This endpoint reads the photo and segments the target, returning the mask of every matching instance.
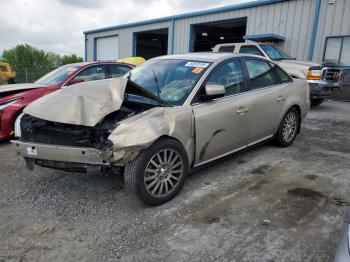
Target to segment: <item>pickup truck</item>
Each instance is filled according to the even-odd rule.
[[[325,63],[320,64],[307,61],[300,61],[286,53],[284,50],[274,45],[266,43],[259,43],[251,41],[253,42],[219,44],[214,47],[212,52],[225,52],[251,54],[258,55],[273,61],[281,67],[291,76],[295,78],[307,80],[310,87],[310,98],[312,106],[320,105],[324,100],[326,98],[332,95],[334,88],[340,88],[341,71],[335,64]]]

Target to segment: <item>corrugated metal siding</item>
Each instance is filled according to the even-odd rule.
[[[329,36],[350,35],[350,0],[336,0],[334,4],[329,4],[328,1],[321,0],[321,5],[319,22],[318,26],[316,42],[314,54],[314,61],[322,61],[326,37]]]
[[[200,23],[247,17],[247,34],[275,33],[286,37],[283,47],[287,52],[301,60],[307,60],[310,44],[314,17],[317,0],[291,0],[267,5],[217,13],[185,18],[175,20],[174,34],[174,53],[184,53],[189,51],[191,25]],[[335,4],[330,5],[327,0],[321,0],[321,6],[314,53],[313,60],[317,62],[322,60],[325,38],[326,36],[343,35],[350,35],[350,0],[336,0]],[[125,28],[117,30],[111,30],[103,32],[87,34],[87,61],[93,60],[94,52],[94,38],[112,35],[120,35],[120,57],[133,55],[133,32],[164,28],[169,28],[169,46],[168,51],[171,52],[171,21],[164,22]]]
[[[300,59],[305,59],[310,42],[311,29],[309,25],[312,18],[310,16],[310,10],[313,10],[316,1],[310,0],[298,0],[296,1],[288,1],[257,7],[243,9],[196,17],[187,18],[176,21],[175,38],[175,53],[189,52],[190,34],[190,25],[194,24],[246,17],[248,18],[247,23],[247,30],[246,34],[276,33],[285,36],[286,40],[284,44],[285,50]]]
[[[170,35],[171,27],[170,29],[171,22],[164,22],[158,23],[148,25],[144,25],[135,27],[131,27],[117,30],[111,30],[103,32],[88,34],[86,35],[87,41],[87,61],[94,61],[94,39],[96,38],[110,36],[115,35],[119,35],[119,56],[121,57],[132,56],[133,52],[133,33],[138,32],[164,28],[169,28],[169,39]],[[171,47],[169,46],[168,50]]]

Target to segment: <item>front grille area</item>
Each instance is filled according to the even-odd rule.
[[[340,79],[337,79],[338,76],[340,72],[340,69],[338,68],[325,68],[323,72],[323,77],[321,77],[325,80],[330,81],[337,81]]]
[[[97,130],[96,128],[76,125],[72,125],[53,122],[48,121],[33,117],[29,115],[24,115],[21,120],[21,141],[49,144],[72,146],[83,147],[102,148],[108,136],[108,130],[100,129],[102,130]]]

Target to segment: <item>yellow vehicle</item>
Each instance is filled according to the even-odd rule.
[[[9,63],[1,62],[0,60],[0,82],[7,81],[9,85],[10,84],[14,84],[15,82],[16,72],[14,71]]]
[[[137,66],[145,62],[146,60],[144,58],[140,57],[124,57],[126,58],[122,58],[116,61],[119,62],[130,64]]]

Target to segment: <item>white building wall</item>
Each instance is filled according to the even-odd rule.
[[[329,4],[329,0],[321,0],[321,5],[320,14],[317,32],[316,45],[315,43],[314,60],[317,61],[322,61],[324,52],[325,44],[326,37],[331,36],[350,35],[350,0],[336,0],[334,4]]]
[[[316,7],[318,0],[290,0],[281,2],[260,6],[230,11],[184,18],[175,20],[174,35],[174,53],[185,53],[189,51],[191,26],[193,24],[238,18],[247,17],[247,35],[270,33],[274,33],[286,37],[283,47],[287,52],[301,60],[307,60],[310,49],[310,45]],[[350,34],[350,0],[336,0],[334,4],[330,5],[328,0],[321,0],[321,6],[317,33],[313,58],[313,61],[321,61],[323,53],[324,44],[326,36]],[[172,21],[170,21],[130,27],[117,30],[112,30],[96,33],[91,33],[86,35],[87,60],[92,61],[94,57],[94,38],[109,35],[119,35],[120,43],[120,57],[133,55],[133,32],[164,28],[169,28],[169,43],[168,52],[171,53],[172,27]]]

